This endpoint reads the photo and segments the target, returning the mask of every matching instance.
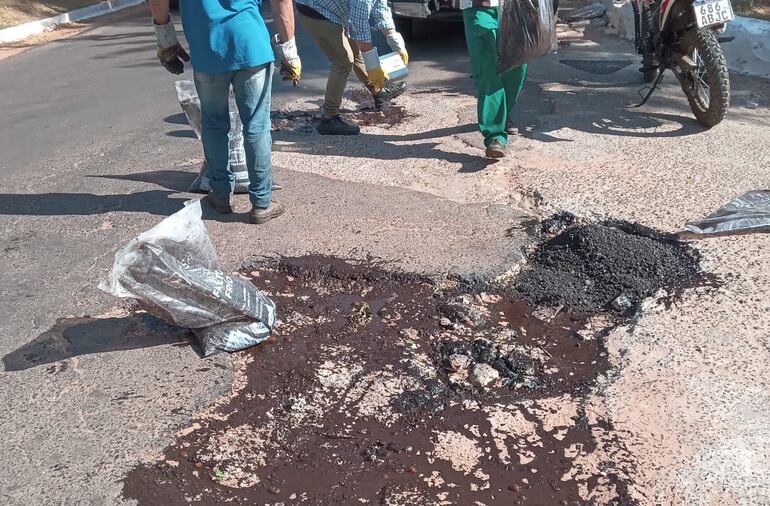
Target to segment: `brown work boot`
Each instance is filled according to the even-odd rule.
[[[263,224],[281,215],[285,212],[285,206],[272,200],[268,208],[263,208],[253,207],[249,214],[249,223],[254,224]]]
[[[506,153],[506,146],[499,141],[498,140],[494,140],[487,146],[486,151],[486,157],[490,158],[497,159],[505,157]]]
[[[228,214],[233,213],[233,210],[231,202],[231,196],[229,195],[225,198],[219,196],[212,191],[204,197],[204,200],[212,206],[217,211],[224,214]]]

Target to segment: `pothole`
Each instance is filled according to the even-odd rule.
[[[271,131],[276,132],[289,131],[308,134],[314,132],[315,126],[320,120],[321,116],[320,112],[300,111],[291,112],[283,111],[273,111],[271,114]]]
[[[404,106],[398,104],[398,98],[394,99],[391,104],[382,111],[377,111],[374,107],[373,99],[371,93],[364,89],[355,89],[347,94],[348,99],[356,106],[357,110],[345,115],[346,118],[361,126],[377,126],[389,128],[400,124],[413,115],[409,114]]]
[[[272,339],[251,350],[245,388],[213,415],[199,420],[168,449],[160,462],[135,468],[125,480],[124,495],[143,504],[386,504],[390,505],[477,504],[574,504],[597,500],[603,504],[635,504],[628,492],[635,471],[621,440],[613,434],[611,424],[584,407],[588,393],[610,368],[601,335],[617,321],[602,310],[618,288],[635,300],[653,289],[653,282],[633,284],[607,275],[604,268],[649,266],[649,260],[621,261],[623,255],[653,254],[685,270],[653,269],[661,286],[684,286],[697,278],[697,256],[662,237],[655,238],[621,224],[581,225],[563,216],[542,225],[544,233],[556,234],[534,251],[532,264],[524,271],[525,287],[536,286],[540,270],[547,269],[554,280],[567,259],[574,259],[572,278],[609,281],[613,288],[574,299],[543,297],[547,307],[533,306],[507,284],[448,280],[438,283],[416,274],[393,272],[380,265],[316,256],[262,262],[243,272],[279,304],[280,322]]]

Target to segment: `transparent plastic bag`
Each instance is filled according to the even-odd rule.
[[[235,193],[244,193],[248,192],[249,179],[246,164],[245,152],[243,142],[242,125],[232,90],[230,94],[230,115],[231,125],[229,135],[229,159],[230,167],[235,176]],[[175,82],[176,93],[180,105],[187,119],[197,138],[201,140],[202,118],[200,102],[193,80],[181,80]],[[191,185],[190,192],[208,193],[211,189],[205,160],[198,176]]]
[[[502,73],[520,66],[557,49],[555,0],[504,0],[500,9],[500,15],[499,30],[497,42],[498,56],[497,72]]]
[[[107,280],[100,284],[100,289],[117,297],[138,299],[147,311],[171,324],[194,330],[204,356],[208,356],[219,351],[236,351],[253,346],[267,339],[275,322],[276,306],[251,283],[223,272],[219,268],[215,251],[201,217],[200,201],[196,201],[137,237],[116,254],[113,268]]]
[[[711,234],[733,232],[770,230],[770,190],[748,192],[734,199],[704,219],[688,222],[685,226],[685,230],[699,234]]]

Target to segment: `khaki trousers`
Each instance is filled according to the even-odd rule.
[[[347,37],[342,26],[325,19],[315,19],[301,13],[297,13],[302,25],[330,60],[331,68],[327,83],[323,111],[324,117],[331,117],[339,115],[343,95],[351,70],[355,71],[359,80],[371,91],[373,87],[369,82],[364,63],[361,55],[356,44]]]

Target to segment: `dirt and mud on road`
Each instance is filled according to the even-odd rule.
[[[371,93],[364,89],[350,89],[345,93],[343,105],[346,119],[359,126],[376,126],[386,129],[399,125],[411,117],[404,106],[397,103],[397,99],[382,110],[375,109]],[[303,104],[303,108],[290,111],[275,111],[271,112],[272,132],[291,132],[303,134],[312,134],[322,115],[320,110],[307,104]]]
[[[391,271],[381,264],[312,256],[258,262],[242,273],[276,300],[281,312],[277,333],[270,341],[238,357],[240,368],[233,395],[182,431],[161,460],[135,468],[125,481],[124,495],[143,504],[379,504],[390,505],[477,504],[635,504],[627,491],[634,478],[634,464],[610,422],[583,404],[594,385],[610,372],[602,335],[626,316],[608,306],[581,312],[550,306],[531,307],[506,277],[493,280],[429,279],[420,275]],[[698,258],[685,246],[665,239],[637,235],[635,227],[614,228],[604,224],[606,238],[654,242],[658,255],[637,261],[671,276],[645,277],[653,292],[672,284],[679,288],[699,282]],[[553,243],[564,244],[597,228],[569,224],[567,230],[543,241],[528,272],[534,272]],[[575,249],[575,262],[583,261],[586,253],[620,261],[617,255],[645,255],[650,251],[596,243],[605,250]],[[638,281],[631,279],[621,289],[631,290]]]

